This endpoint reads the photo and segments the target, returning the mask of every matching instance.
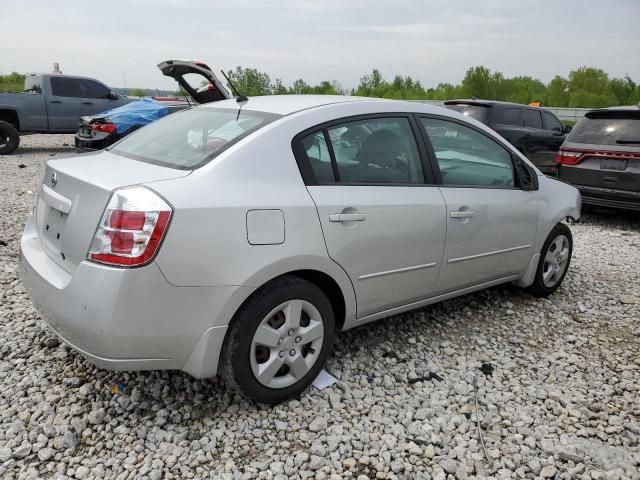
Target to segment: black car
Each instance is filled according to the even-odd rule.
[[[485,124],[501,135],[521,152],[530,160],[544,173],[555,175],[556,171],[555,157],[567,134],[571,129],[570,125],[565,127],[555,115],[546,109],[514,103],[484,100],[451,100],[444,102],[446,107],[471,117]]]
[[[557,156],[559,178],[576,186],[581,192],[584,204],[634,210],[640,210],[640,107],[612,107],[612,108],[593,110],[586,113],[584,118],[580,120],[562,146]]]

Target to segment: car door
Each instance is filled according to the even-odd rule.
[[[83,114],[88,116],[107,111],[122,105],[128,102],[120,98],[116,99],[111,90],[104,85],[96,81],[89,79],[78,79],[80,89],[80,93],[82,97]]]
[[[80,85],[80,79],[76,78],[59,76],[50,76],[50,94],[47,99],[47,109],[49,121],[49,129],[53,131],[67,132],[72,132],[77,129],[80,117],[84,114],[84,108],[82,95]]]
[[[539,168],[545,172],[549,172],[555,169],[555,158],[557,150],[553,150],[550,146],[550,137],[552,137],[552,132],[544,128],[542,120],[542,111],[538,109],[528,108],[523,110],[523,122],[524,136],[523,141],[525,155]]]
[[[555,157],[566,137],[565,128],[555,115],[546,111],[542,111],[543,123],[543,127],[548,134],[546,138],[548,150],[552,153],[553,158],[555,163]]]
[[[444,254],[436,289],[440,293],[446,292],[516,276],[526,269],[532,257],[539,207],[538,193],[529,185],[527,190],[520,188],[519,169],[528,169],[528,174],[533,180],[536,173],[521,160],[514,160],[512,153],[504,146],[484,132],[460,121],[432,116],[422,116],[420,120],[431,154],[435,158],[436,172],[446,207],[447,232]]]
[[[315,201],[329,256],[348,273],[356,293],[358,318],[363,317],[427,297],[434,291],[443,251],[445,236],[445,205],[439,189],[431,184],[432,178],[425,167],[426,155],[424,147],[416,141],[417,126],[411,116],[394,114],[390,116],[368,116],[333,122],[300,134],[293,144],[309,192]]]

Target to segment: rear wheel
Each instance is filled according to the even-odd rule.
[[[542,297],[547,296],[556,291],[562,282],[568,270],[572,254],[572,235],[568,226],[559,222],[552,230],[543,246],[534,282],[527,290],[535,296]]]
[[[222,373],[226,383],[246,397],[260,403],[275,404],[296,396],[305,390],[321,370],[332,347],[335,334],[335,322],[331,303],[321,289],[308,281],[295,277],[286,276],[272,282],[255,293],[236,315],[230,327],[222,352]]]
[[[19,133],[14,125],[4,121],[0,121],[0,155],[6,155],[10,154],[18,148],[20,141]]]

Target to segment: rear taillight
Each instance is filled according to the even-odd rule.
[[[574,165],[578,164],[581,160],[580,158],[583,154],[583,152],[577,151],[572,151],[560,149],[557,154],[555,160],[556,164],[563,165]]]
[[[150,262],[155,255],[166,232],[173,209],[162,198],[147,188],[141,187],[134,187],[117,190],[113,193],[101,220],[89,250],[88,259],[95,262],[104,264],[130,267],[143,265]]]
[[[93,131],[109,133],[113,133],[117,132],[117,128],[115,124],[111,123],[92,123],[91,127]]]

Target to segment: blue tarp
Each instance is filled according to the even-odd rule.
[[[169,114],[169,109],[160,103],[150,98],[144,98],[140,100],[131,102],[127,104],[99,114],[102,117],[115,124],[118,132],[123,133],[134,126],[143,126],[152,122]]]

